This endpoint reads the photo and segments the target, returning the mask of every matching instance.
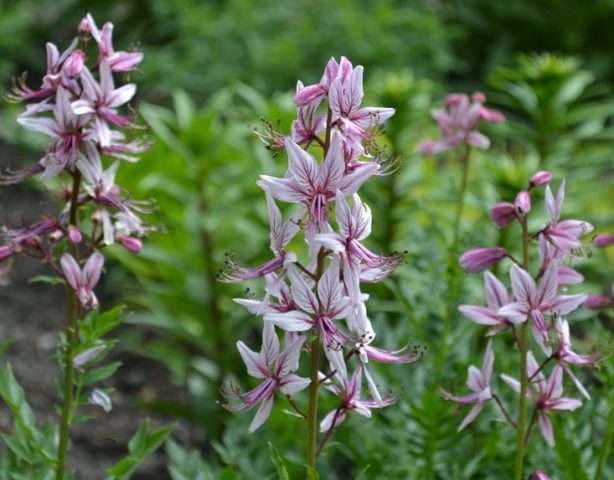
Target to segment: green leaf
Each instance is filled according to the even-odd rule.
[[[52,285],[66,284],[62,277],[46,275],[38,275],[29,279],[28,283],[46,283]]]
[[[288,472],[284,464],[283,460],[275,446],[270,442],[268,442],[270,453],[271,459],[277,470],[279,480],[289,480]]]
[[[188,129],[194,120],[195,112],[194,102],[184,90],[176,90],[173,94],[173,101],[178,124],[181,129],[184,130]]]
[[[151,433],[149,420],[145,420],[141,426],[133,436],[128,444],[128,455],[113,466],[107,469],[107,473],[111,475],[108,479],[117,480],[125,480],[129,478],[132,473],[134,473],[142,461],[150,454],[160,446],[176,426],[174,423]]]
[[[111,331],[120,325],[126,319],[126,315],[124,313],[125,305],[119,305],[104,312],[94,311],[90,312],[83,320],[79,322],[79,327],[82,339],[82,343],[91,342]]]
[[[90,385],[98,382],[107,378],[113,374],[122,364],[122,363],[118,361],[95,369],[88,372],[82,375],[77,377],[75,382],[83,386]]]
[[[7,446],[15,455],[31,465],[36,463],[36,458],[28,447],[27,443],[27,439],[19,439],[12,435],[4,434],[0,434],[0,436],[4,441]]]

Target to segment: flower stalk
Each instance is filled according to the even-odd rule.
[[[77,323],[78,312],[77,291],[67,282],[67,310],[66,333],[66,348],[64,362],[64,391],[62,407],[62,414],[60,426],[60,435],[58,451],[58,462],[56,470],[56,480],[63,480],[65,468],[65,461],[68,442],[68,438],[73,408],[73,379],[74,367],[73,360],[74,354],[73,352],[78,338]],[[73,175],[73,181],[70,200],[70,226],[78,227],[77,223],[78,219],[78,195],[81,184],[81,175],[78,169]],[[77,246],[71,243],[69,247],[72,255],[76,258],[77,254]]]
[[[525,429],[527,409],[527,393],[529,381],[527,371],[528,331],[529,322],[524,322],[521,327],[520,340],[520,383],[519,406],[519,418],[517,424],[517,438],[514,480],[522,480],[523,467],[525,448]],[[528,230],[526,215],[519,220],[522,227],[523,269],[528,272],[529,264],[529,244],[530,240]]]

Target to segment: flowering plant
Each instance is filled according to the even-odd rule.
[[[264,320],[261,353],[254,352],[241,341],[237,345],[250,375],[263,380],[254,390],[244,393],[235,384],[224,391],[229,399],[228,409],[247,410],[260,405],[249,429],[255,431],[269,416],[275,395],[281,391],[308,425],[307,466],[313,470],[317,457],[333,432],[351,411],[370,418],[372,409],[388,406],[396,400],[393,395],[380,393],[370,369],[371,363],[410,363],[420,358],[416,352],[402,350],[387,350],[374,346],[375,332],[368,316],[366,303],[369,296],[361,292],[361,284],[378,282],[389,276],[402,262],[402,254],[380,255],[368,249],[363,242],[371,232],[371,211],[357,193],[365,181],[384,172],[386,160],[375,152],[375,140],[382,122],[394,113],[393,108],[361,107],[363,96],[363,66],[354,67],[344,56],[338,61],[330,59],[320,83],[304,86],[299,80],[296,92],[297,117],[288,137],[270,129],[260,135],[270,149],[287,151],[289,166],[283,178],[262,175],[258,184],[265,192],[268,206],[273,258],[259,267],[241,268],[231,256],[227,261],[227,267],[218,277],[227,283],[265,277],[266,293],[263,299],[241,298],[234,300]],[[318,398],[320,385],[338,398],[338,406],[320,421],[319,429],[324,435],[317,448]],[[298,232],[304,233],[308,254],[304,262],[289,246]],[[311,356],[308,378],[292,373],[299,369],[302,352]],[[284,222],[276,201],[296,204],[295,210]],[[297,392],[309,388],[308,410],[304,412],[295,399]],[[284,332],[285,349],[280,352],[277,328]],[[367,383],[370,397],[363,399],[361,391],[363,377]],[[318,163],[309,148],[321,154],[322,160]],[[320,361],[321,350],[326,358],[326,365]]]
[[[105,259],[101,251],[116,242],[131,252],[138,253],[142,247],[141,238],[152,230],[139,216],[151,209],[153,203],[134,200],[114,180],[121,162],[136,162],[149,145],[133,134],[138,128],[133,115],[126,107],[135,95],[136,85],[130,82],[116,88],[114,74],[121,73],[127,75],[136,69],[144,55],[140,52],[115,51],[112,42],[113,25],[107,21],[100,30],[89,13],[79,24],[79,34],[62,54],[54,44],[47,42],[47,70],[39,89],[32,89],[26,83],[24,74],[16,83],[8,99],[17,102],[27,102],[26,109],[16,121],[26,129],[50,136],[50,142],[40,161],[34,166],[8,172],[0,177],[1,185],[18,183],[35,176],[57,195],[64,206],[58,215],[16,227],[6,225],[1,235],[0,262],[19,254],[33,257],[47,264],[67,289],[67,327],[61,338],[59,360],[63,370],[61,418],[58,430],[54,425],[49,431],[50,443],[37,428],[22,391],[8,366],[1,371],[0,394],[14,413],[16,425],[14,437],[4,437],[7,447],[15,457],[14,473],[25,465],[36,465],[36,478],[48,478],[53,470],[57,479],[63,479],[65,475],[70,425],[85,418],[77,414],[77,408],[88,401],[109,412],[112,407],[109,388],[91,388],[112,374],[120,366],[117,362],[91,369],[107,355],[116,342],[102,337],[121,323],[123,306],[100,314],[95,289],[102,275]],[[121,462],[107,471],[120,476],[134,469],[147,452],[132,453],[131,462]],[[146,422],[138,434],[151,448],[159,445],[170,431],[167,427],[153,439]],[[59,446],[53,440],[57,434]]]
[[[543,170],[532,177],[526,190],[519,192],[514,202],[499,203],[491,209],[491,218],[500,228],[516,223],[522,228],[522,257],[519,261],[513,254],[500,247],[474,249],[461,256],[460,263],[467,272],[481,272],[508,257],[511,261],[511,292],[493,273],[485,272],[486,305],[460,305],[459,310],[474,323],[490,327],[485,335],[490,337],[509,331],[520,354],[520,381],[507,374],[501,374],[501,379],[520,395],[518,421],[514,421],[490,382],[494,361],[493,339],[489,341],[482,371],[470,366],[468,385],[475,393],[464,397],[458,397],[444,391],[445,398],[460,403],[476,403],[461,425],[459,431],[471,423],[487,402],[495,400],[507,420],[517,431],[515,478],[522,479],[523,461],[526,447],[536,421],[548,446],[554,446],[554,435],[549,415],[556,410],[575,410],[582,405],[581,399],[564,395],[563,376],[567,376],[581,395],[589,399],[589,393],[572,371],[572,365],[594,365],[599,358],[598,354],[582,355],[572,351],[569,323],[565,318],[587,300],[586,294],[560,294],[568,285],[582,283],[583,276],[568,264],[583,251],[581,237],[592,231],[593,226],[583,220],[560,220],[566,182],[562,181],[555,198],[549,185],[553,175]],[[545,185],[545,207],[549,221],[533,234],[529,234],[528,215],[532,208],[531,195],[534,189]],[[532,244],[537,247],[540,261],[532,276],[529,248]],[[529,330],[544,358],[539,362],[530,347]],[[534,404],[527,427],[527,399]],[[550,364],[555,364],[547,378],[544,372]]]

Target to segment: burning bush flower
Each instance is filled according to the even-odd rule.
[[[273,259],[259,267],[241,268],[231,259],[219,277],[222,281],[240,281],[263,276],[266,281],[266,294],[263,300],[248,298],[235,300],[253,314],[264,316],[263,350],[258,355],[239,342],[238,347],[251,375],[264,379],[260,387],[242,395],[237,388],[230,389],[242,402],[227,407],[242,411],[261,404],[249,431],[255,430],[268,416],[276,391],[286,393],[292,406],[309,424],[307,465],[314,467],[316,456],[348,411],[354,411],[368,417],[372,408],[381,408],[394,402],[394,396],[381,396],[366,363],[409,363],[419,359],[419,354],[403,354],[404,349],[391,351],[370,346],[375,334],[368,316],[366,302],[369,297],[360,291],[361,282],[377,282],[391,274],[401,262],[402,255],[378,255],[363,244],[371,231],[371,212],[357,193],[362,184],[371,177],[381,174],[382,159],[370,159],[366,148],[379,132],[379,124],[395,113],[391,108],[362,107],[362,66],[354,67],[344,56],[340,62],[330,59],[320,83],[308,86],[298,83],[295,99],[298,118],[293,124],[291,136],[284,136],[267,127],[267,132],[259,135],[276,154],[284,148],[288,154],[289,170],[281,177],[262,175],[258,184],[266,193],[269,210]],[[320,430],[326,432],[319,449],[315,447],[318,419],[314,407],[320,383],[340,398],[340,406],[320,421]],[[310,254],[306,262],[285,249],[291,239],[302,230]],[[276,327],[285,331],[287,350],[293,351],[284,365],[270,349],[276,350]],[[302,347],[309,352],[311,359],[310,378],[306,380],[289,373],[297,369]],[[309,415],[304,413],[291,396],[308,385],[310,393]],[[285,224],[274,200],[298,205]],[[360,399],[363,371],[372,399]],[[321,162],[305,148],[321,149]],[[322,348],[328,363],[327,367],[319,363]],[[334,204],[335,218],[330,219]]]

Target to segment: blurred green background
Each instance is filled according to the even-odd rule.
[[[292,477],[302,470],[304,444],[295,434],[301,422],[288,416],[281,398],[268,424],[252,435],[246,433],[252,414],[228,414],[218,405],[220,384],[234,378],[245,388],[252,386],[234,345],[238,339],[258,349],[261,323],[231,301],[248,287],[260,294],[263,285],[220,285],[213,279],[227,252],[235,253],[242,264],[254,265],[268,258],[268,229],[264,196],[256,184],[259,174],[282,175],[287,165],[283,154],[274,159],[252,132],[264,118],[287,133],[295,113],[292,96],[296,82],[317,83],[329,58],[344,55],[365,67],[365,104],[396,108],[397,114],[385,125],[387,150],[402,159],[397,173],[369,181],[362,193],[374,214],[373,234],[367,243],[375,252],[408,251],[407,262],[389,280],[370,288],[369,312],[382,346],[392,347],[409,339],[427,351],[422,363],[374,368],[379,385],[401,395],[397,405],[375,413],[371,420],[348,418],[319,462],[322,478],[482,479],[511,476],[514,437],[491,405],[472,427],[457,435],[456,428],[467,411],[441,399],[438,387],[464,393],[467,365],[482,363],[483,331],[454,310],[449,318],[448,256],[461,169],[453,155],[423,159],[413,151],[420,140],[438,135],[429,110],[440,106],[446,92],[485,90],[489,105],[506,113],[508,122],[483,130],[494,142],[490,150],[473,154],[467,206],[461,225],[461,250],[499,244],[515,250],[516,234],[498,230],[489,222],[488,211],[495,201],[511,201],[536,170],[550,169],[557,185],[566,176],[568,188],[563,217],[590,220],[599,232],[614,231],[613,115],[614,49],[614,0],[522,0],[508,3],[483,0],[349,1],[192,0],[108,1],[0,1],[0,75],[8,91],[11,79],[27,69],[33,87],[44,74],[46,40],[67,47],[83,14],[91,12],[100,27],[106,20],[114,22],[114,46],[121,51],[134,44],[146,54],[135,80],[138,84],[138,110],[154,145],[138,164],[125,166],[118,181],[138,198],[156,198],[159,208],[149,222],[165,226],[166,234],[151,235],[139,257],[113,248],[117,265],[105,282],[109,293],[136,310],[123,340],[135,353],[148,357],[172,373],[176,389],[189,394],[140,400],[138,406],[198,425],[203,434],[190,444],[178,441],[167,445],[172,479],[215,478],[275,478],[275,468],[264,442],[271,441],[283,457]],[[526,469],[543,468],[555,479],[609,478],[614,468],[606,440],[612,436],[614,366],[610,358],[597,370],[578,371],[594,397],[579,410],[556,417],[557,449],[548,449],[537,435],[532,439]],[[571,320],[576,349],[585,353],[594,346],[609,349],[613,316],[581,309]],[[614,280],[614,251],[586,252],[578,265],[587,281],[574,291],[607,294]],[[45,139],[23,133],[13,122],[22,106],[3,105],[0,137],[24,158],[35,160]],[[482,277],[462,275],[457,303],[482,303]],[[495,372],[513,372],[517,361],[507,338],[497,338],[498,352]],[[499,379],[493,382],[514,411],[515,397]],[[543,192],[535,192],[534,209],[540,211]],[[536,214],[535,227],[546,221],[545,214]]]

